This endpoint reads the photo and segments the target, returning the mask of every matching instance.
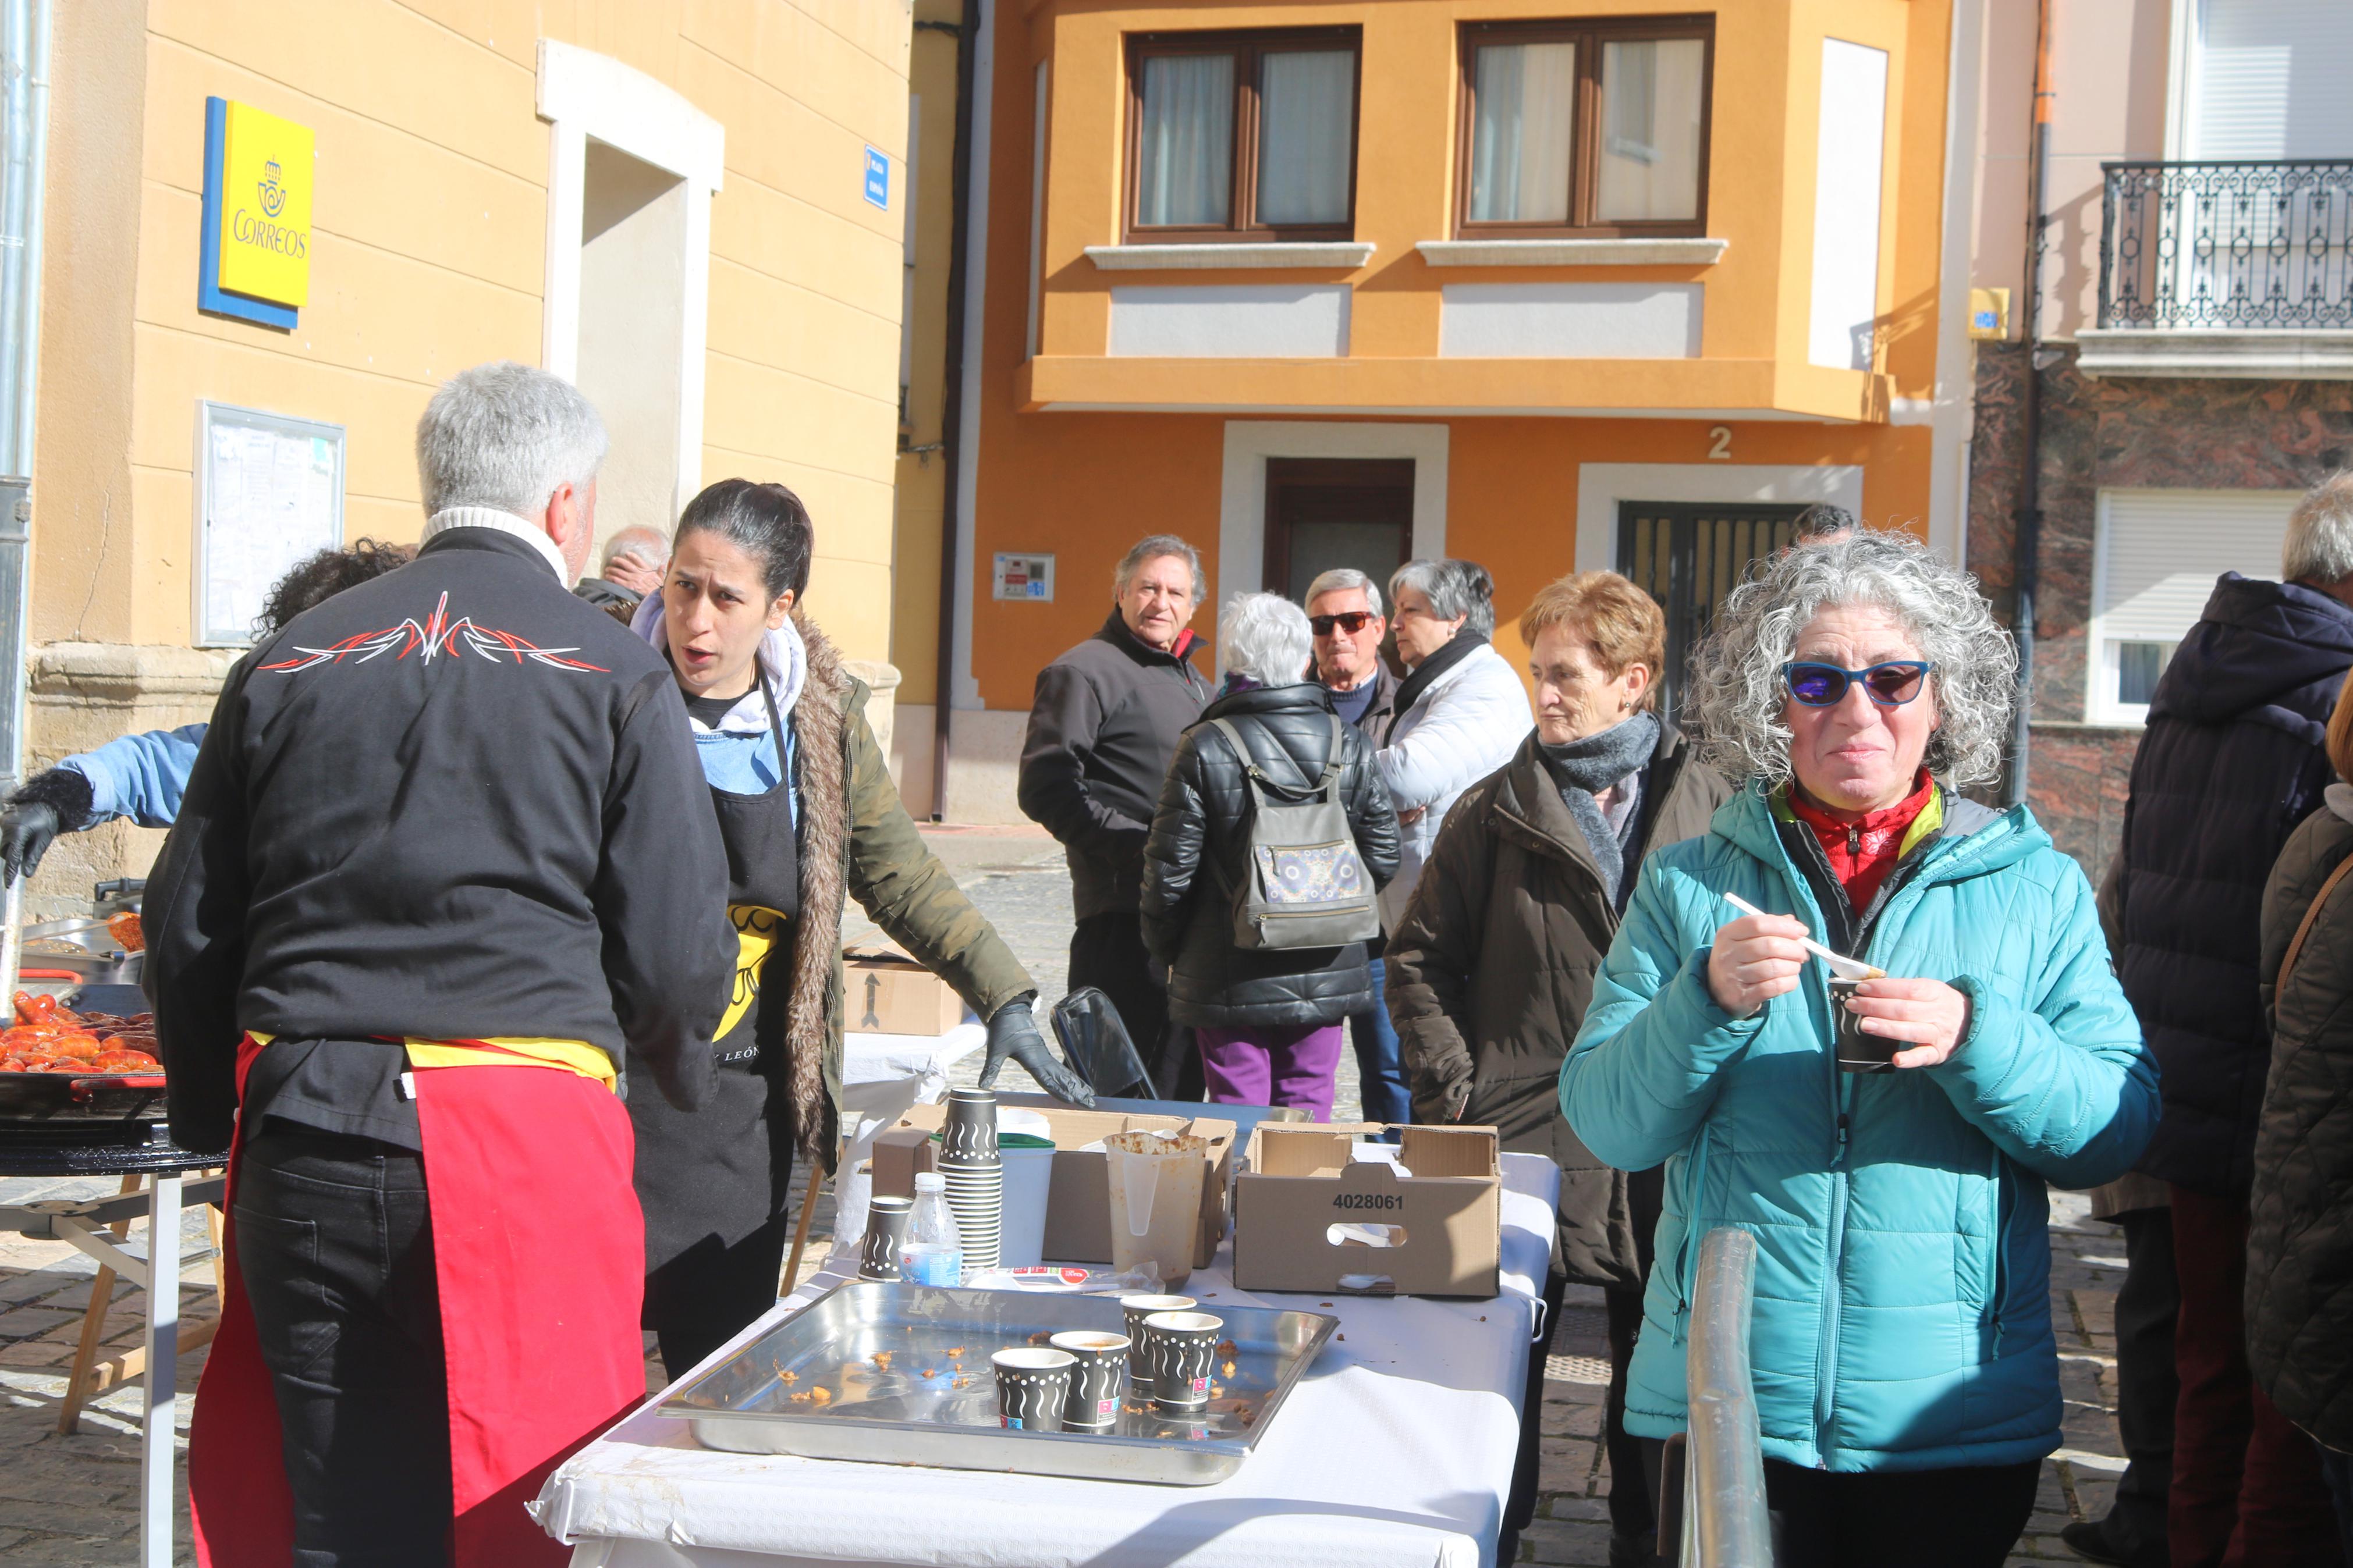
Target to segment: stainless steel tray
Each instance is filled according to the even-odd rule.
[[[1213,1398],[1205,1420],[1160,1417],[1140,1390],[1131,1389],[1113,1434],[1052,1434],[1000,1428],[991,1354],[1069,1329],[1124,1331],[1116,1299],[851,1281],[842,1284],[731,1359],[679,1389],[659,1405],[660,1414],[687,1421],[703,1446],[723,1450],[1179,1485],[1208,1485],[1234,1473],[1338,1324],[1325,1314],[1202,1303],[1200,1310],[1221,1317],[1236,1348],[1231,1374],[1213,1367]]]

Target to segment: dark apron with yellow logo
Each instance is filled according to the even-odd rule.
[[[739,938],[738,965],[714,1047],[721,1068],[702,1110],[681,1113],[641,1079],[627,1102],[637,1133],[636,1186],[645,1215],[648,1280],[645,1323],[661,1333],[665,1360],[680,1372],[775,1302],[793,1151],[786,1074],[786,1021],[791,977],[791,921],[799,910],[798,851],[786,779],[762,795],[710,790],[729,861],[728,904]],[[785,728],[764,670],[759,679],[780,762],[787,755]]]

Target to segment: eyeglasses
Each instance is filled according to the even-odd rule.
[[[1844,700],[1852,683],[1860,682],[1873,701],[1882,707],[1903,706],[1915,700],[1933,665],[1926,660],[1886,661],[1858,670],[1848,670],[1833,664],[1816,661],[1791,661],[1781,668],[1788,694],[1800,704],[1819,708],[1833,707]]]
[[[1353,636],[1376,618],[1370,611],[1358,610],[1328,615],[1311,616],[1310,620],[1312,631],[1316,637],[1329,637],[1335,628]]]

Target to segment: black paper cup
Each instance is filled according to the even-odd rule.
[[[1840,1071],[1856,1073],[1893,1071],[1893,1058],[1905,1043],[1862,1031],[1861,1016],[1848,1010],[1844,1004],[1854,995],[1861,982],[1831,978],[1828,983],[1834,1026],[1834,1049]]]
[[[992,1091],[975,1089],[957,1089],[950,1090],[943,1131],[941,1159],[944,1165],[993,1163],[998,1159],[997,1098]]]
[[[1039,1432],[1061,1432],[1077,1360],[1070,1352],[1046,1347],[1024,1347],[998,1351],[991,1357],[999,1395],[1000,1427]]]
[[[913,1200],[898,1196],[875,1196],[870,1199],[867,1230],[860,1249],[858,1272],[861,1279],[899,1282],[902,1278],[898,1253],[912,1213]]]
[[[1140,1392],[1148,1394],[1155,1391],[1155,1379],[1151,1338],[1145,1326],[1146,1319],[1158,1312],[1190,1310],[1198,1304],[1194,1299],[1176,1295],[1141,1294],[1121,1297],[1120,1302],[1125,1320],[1126,1332],[1132,1345],[1128,1374]]]
[[[1098,1331],[1072,1331],[1053,1334],[1050,1344],[1074,1356],[1076,1363],[1066,1407],[1065,1431],[1105,1432],[1113,1428],[1117,1422],[1132,1343],[1128,1337]]]
[[[1162,1412],[1193,1415],[1205,1410],[1209,1402],[1210,1373],[1217,1361],[1217,1348],[1224,1331],[1223,1320],[1210,1314],[1188,1311],[1155,1312],[1145,1321],[1151,1344],[1155,1372],[1155,1404]]]

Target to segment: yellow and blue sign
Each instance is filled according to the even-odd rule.
[[[307,301],[315,139],[312,130],[247,105],[215,97],[206,100],[206,163],[199,275],[200,310],[290,330]]]

